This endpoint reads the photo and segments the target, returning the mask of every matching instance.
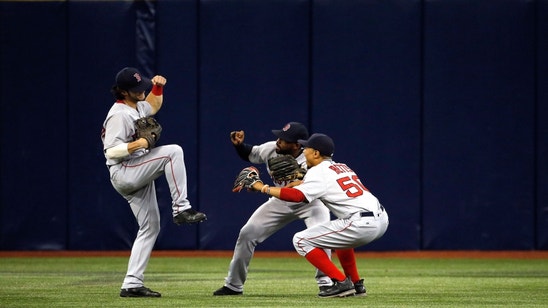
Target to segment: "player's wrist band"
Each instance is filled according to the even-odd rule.
[[[269,185],[265,184],[267,185],[264,185],[261,189],[261,193],[265,193],[269,194],[270,193],[270,189]]]
[[[163,88],[162,86],[154,85],[153,86],[151,91],[152,93],[153,94],[157,96],[163,95]]]

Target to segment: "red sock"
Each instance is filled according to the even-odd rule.
[[[353,283],[357,282],[360,278],[357,268],[354,251],[354,249],[346,249],[342,250],[336,250],[337,256],[343,268],[345,274],[350,277]]]
[[[335,265],[328,257],[324,250],[319,248],[315,248],[308,253],[305,257],[310,263],[329,277],[338,281],[342,281],[346,279],[346,277]]]

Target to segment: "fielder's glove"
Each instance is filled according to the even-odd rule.
[[[297,180],[303,180],[306,170],[301,167],[293,156],[289,155],[279,155],[268,160],[268,165],[270,172],[271,177],[277,182],[283,182]]]
[[[251,166],[245,168],[241,170],[236,179],[234,183],[232,191],[235,192],[240,192],[243,188],[247,188],[249,190],[253,190],[252,186],[257,182],[263,183],[259,176],[259,171],[255,167]]]
[[[149,149],[153,148],[160,137],[162,129],[161,125],[157,122],[155,118],[151,116],[140,118],[135,121],[136,139],[143,138],[147,140]]]

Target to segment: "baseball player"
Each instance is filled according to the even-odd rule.
[[[120,297],[161,297],[160,293],[145,287],[143,281],[146,268],[154,245],[160,230],[160,215],[157,200],[154,180],[164,173],[168,183],[172,199],[173,220],[176,224],[201,222],[206,219],[206,215],[193,209],[187,199],[187,180],[182,148],[177,145],[154,146],[157,136],[153,138],[136,138],[135,120],[156,114],[163,104],[163,88],[167,81],[163,76],[157,75],[150,80],[141,75],[136,68],[126,67],[116,74],[116,83],[111,89],[116,101],[110,109],[104,122],[101,136],[106,162],[110,175],[110,180],[115,190],[127,200],[140,228],[132,248],[126,276],[121,287]],[[145,98],[145,92],[152,87],[150,92]]]
[[[330,137],[324,134],[314,134],[307,140],[298,140],[304,147],[304,154],[308,170],[301,183],[297,181],[293,182],[287,187],[271,187],[262,183],[259,179],[250,184],[252,189],[289,202],[299,202],[310,203],[320,199],[338,219],[313,226],[294,235],[293,242],[296,251],[317,268],[328,275],[334,282],[333,286],[321,291],[318,295],[323,298],[336,297],[342,297],[354,294],[366,295],[363,279],[360,279],[355,262],[354,248],[367,244],[382,237],[386,231],[389,223],[388,214],[378,200],[362,183],[356,173],[345,164],[332,161],[334,142]],[[324,249],[334,249],[345,273],[339,270],[325,253]]]
[[[224,285],[212,294],[216,296],[231,295],[243,295],[243,289],[247,276],[249,264],[254,253],[255,247],[276,232],[288,224],[298,219],[302,219],[308,228],[321,223],[327,223],[330,219],[329,210],[318,200],[308,204],[301,202],[288,202],[275,198],[270,198],[256,209],[247,222],[241,229],[234,250],[233,257],[230,263],[228,273]],[[301,145],[297,143],[298,139],[308,139],[308,131],[303,124],[296,122],[290,122],[280,130],[271,130],[278,140],[252,146],[244,143],[245,131],[233,131],[230,135],[231,140],[238,154],[243,160],[258,164],[266,164],[268,170],[267,160],[281,154],[289,154],[296,158],[297,162],[304,166],[305,161]],[[333,283],[326,275],[317,270],[315,278],[319,287],[324,288],[330,287]],[[283,187],[289,183],[273,181],[276,186]],[[330,251],[323,253],[329,257]]]

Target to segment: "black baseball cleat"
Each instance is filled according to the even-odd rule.
[[[244,293],[240,291],[235,291],[225,286],[224,286],[220,288],[213,293],[214,296],[218,296],[235,295],[241,295]]]
[[[207,220],[207,218],[206,214],[197,211],[191,208],[184,211],[183,211],[174,217],[173,218],[173,222],[178,225],[180,225],[184,223],[191,224],[201,222],[205,220]]]
[[[159,292],[153,291],[150,289],[143,286],[142,287],[132,288],[121,289],[120,296],[121,297],[161,297],[161,295]]]
[[[322,298],[343,297],[349,296],[354,294],[355,290],[354,286],[349,277],[348,277],[343,281],[334,281],[334,285],[329,288],[319,293],[318,296]]]
[[[357,296],[367,296],[366,289],[364,285],[364,279],[362,279],[354,283],[355,293],[354,295]]]
[[[319,288],[320,292],[324,291],[332,287],[333,284],[329,285],[323,285],[319,286]],[[329,280],[332,282],[334,282],[331,279]]]

